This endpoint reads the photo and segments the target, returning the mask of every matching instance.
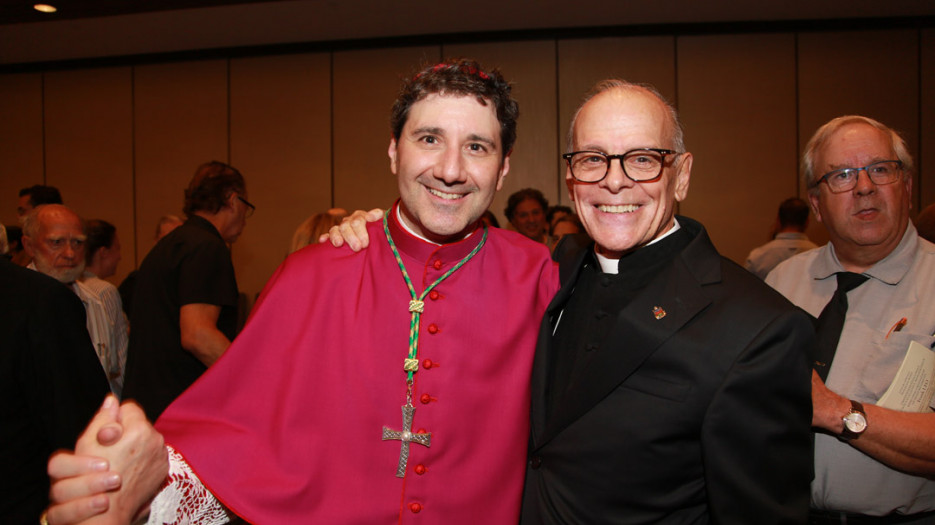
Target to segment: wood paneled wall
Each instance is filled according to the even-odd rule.
[[[234,164],[247,177],[249,198],[258,208],[233,250],[240,288],[252,299],[285,255],[294,229],[308,216],[335,205],[351,209],[388,206],[397,196],[396,182],[388,170],[389,110],[401,81],[422,63],[448,56],[473,56],[488,68],[499,67],[512,82],[521,107],[518,136],[507,180],[491,209],[502,219],[507,196],[521,187],[538,187],[552,203],[569,204],[560,155],[564,150],[568,123],[582,96],[596,80],[612,77],[650,83],[679,107],[686,130],[686,145],[696,158],[688,197],[679,210],[704,222],[722,253],[741,263],[750,249],[766,241],[778,204],[788,196],[804,194],[799,175],[799,154],[817,126],[836,115],[858,113],[877,118],[903,132],[920,169],[914,180],[915,207],[935,203],[935,119],[935,29],[892,29],[886,30],[613,37],[465,43],[367,49],[0,75],[0,201],[0,221],[14,225],[16,192],[36,182],[59,186],[66,202],[85,218],[103,218],[116,224],[125,250],[115,283],[138,264],[152,246],[155,222],[163,214],[180,212],[184,187],[199,163],[216,159]],[[819,224],[810,231],[818,242],[827,240]]]

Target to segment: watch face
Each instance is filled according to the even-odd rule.
[[[850,412],[844,419],[844,423],[848,430],[853,433],[858,434],[864,431],[867,426],[867,421],[863,414],[856,412]]]

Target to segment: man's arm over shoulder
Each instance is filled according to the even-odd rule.
[[[808,348],[814,344],[814,332],[808,316],[799,310],[790,308],[764,326],[733,364],[708,409],[702,433],[706,483],[712,522],[724,524],[781,524],[804,523],[808,512],[813,464],[813,455],[810,431],[811,412],[809,368],[806,356]]]

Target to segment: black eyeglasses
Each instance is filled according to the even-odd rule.
[[[885,160],[873,163],[863,167],[834,170],[823,175],[813,183],[812,188],[817,187],[822,181],[826,182],[831,193],[841,193],[853,190],[857,184],[860,171],[866,171],[871,181],[876,185],[884,185],[893,183],[897,181],[902,170],[903,163],[898,160]]]
[[[248,210],[244,216],[248,218],[254,214],[256,207],[251,203],[241,196],[237,194],[237,198],[246,206],[247,206]]]
[[[659,179],[664,168],[667,156],[677,156],[682,153],[671,150],[652,148],[643,148],[629,151],[623,154],[611,155],[596,151],[581,151],[562,154],[562,158],[566,160],[574,179],[583,183],[597,183],[604,179],[609,171],[612,160],[619,159],[624,173],[629,179],[635,182],[653,182]]]

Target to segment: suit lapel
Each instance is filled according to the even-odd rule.
[[[564,306],[573,291],[584,260],[593,248],[593,242],[583,237],[566,236],[562,243],[556,248],[555,256],[560,264],[560,288],[548,307],[541,323],[534,360],[531,381],[531,415],[532,437],[540,436],[545,428],[550,370],[553,357],[552,333]]]
[[[719,278],[719,257],[702,230],[692,244],[630,302],[618,315],[614,326],[597,352],[590,359],[553,412],[553,417],[546,422],[540,433],[537,427],[535,445],[541,446],[597,404],[629,377],[646,359],[711,302],[702,289],[702,284]],[[552,340],[550,331],[540,335]],[[551,355],[556,349],[548,348],[546,353]],[[571,281],[562,288],[569,288]]]

